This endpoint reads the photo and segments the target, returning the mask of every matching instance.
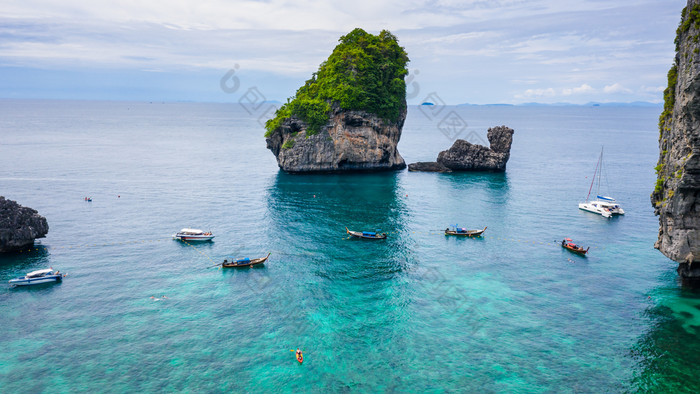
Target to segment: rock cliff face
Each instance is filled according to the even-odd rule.
[[[656,168],[658,176],[656,187],[651,196],[651,201],[660,222],[659,236],[655,247],[672,260],[679,262],[678,272],[683,278],[700,279],[700,53],[700,44],[698,38],[700,34],[700,0],[689,0],[677,32],[675,61],[668,75],[669,84],[664,94],[665,106],[659,122],[660,130],[660,154],[658,164]]]
[[[505,126],[500,126],[489,128],[487,135],[490,144],[490,148],[479,145],[472,144],[464,140],[457,140],[450,149],[440,152],[436,163],[429,162],[413,163],[409,165],[409,170],[414,171],[429,171],[448,172],[443,169],[450,171],[488,171],[501,172],[505,171],[507,162],[509,158],[514,130]]]
[[[279,167],[285,171],[293,173],[313,172],[373,171],[403,169],[406,165],[397,148],[406,115],[406,106],[401,112],[397,121],[391,122],[364,111],[353,111],[343,110],[334,104],[328,123],[318,133],[307,136],[308,124],[296,117],[286,118],[273,134],[266,139],[268,147],[276,157]]]
[[[23,207],[14,201],[6,199],[0,195],[0,252],[9,252],[19,250],[26,247],[31,246],[36,238],[42,238],[47,234],[49,229],[47,221],[44,217],[40,216],[36,210],[27,207]]]

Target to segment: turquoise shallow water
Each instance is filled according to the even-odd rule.
[[[51,230],[34,251],[0,257],[0,284],[33,269],[51,266],[69,274],[62,284],[25,290],[0,285],[0,386],[3,392],[318,391],[328,392],[431,391],[600,392],[650,390],[698,391],[694,367],[700,360],[700,295],[679,285],[674,264],[652,248],[659,226],[649,202],[657,156],[657,108],[600,108],[450,107],[469,124],[470,140],[485,139],[486,127],[505,124],[517,130],[506,174],[463,174],[393,173],[297,176],[280,173],[264,142],[257,118],[235,104],[165,104],[106,102],[4,101],[0,104],[0,194],[34,208],[47,217]],[[452,143],[419,108],[411,107],[399,148],[407,162],[430,160]],[[577,203],[585,197],[600,148],[604,143],[609,192],[623,202],[627,215],[611,220],[577,210]],[[169,236],[186,225],[211,230],[217,235],[213,243],[191,246],[171,240]],[[273,252],[265,266],[238,270],[207,268],[225,258],[262,255]],[[482,239],[446,238],[439,230],[455,222],[471,228],[489,226]],[[389,231],[387,241],[347,240],[344,228]],[[588,258],[570,255],[554,242],[566,236],[592,248]],[[304,349],[304,365],[297,364],[290,349]]]

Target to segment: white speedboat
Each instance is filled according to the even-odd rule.
[[[600,186],[603,170],[603,149],[601,149],[601,153],[598,161],[587,197],[585,202],[579,203],[579,209],[602,215],[604,217],[609,218],[615,215],[624,215],[624,211],[616,200],[612,197],[600,195]],[[596,198],[594,201],[589,199],[592,189],[597,180],[597,187]]]
[[[198,229],[184,228],[174,235],[172,236],[176,239],[183,240],[181,241],[196,242],[211,241],[215,236],[210,232],[205,232]]]
[[[23,277],[18,278],[10,280],[9,282],[11,285],[18,286],[35,285],[47,283],[61,282],[64,275],[59,272],[50,268],[34,271],[28,273]]]

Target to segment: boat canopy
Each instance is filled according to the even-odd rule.
[[[45,275],[53,272],[53,270],[51,269],[43,269],[41,270],[37,270],[26,274],[26,277],[30,278],[33,277],[37,277]]]
[[[183,228],[184,229],[180,230],[180,233],[195,234],[203,234],[203,231],[199,229]]]
[[[377,234],[374,232],[366,232],[364,230],[362,234],[366,236],[374,236]]]

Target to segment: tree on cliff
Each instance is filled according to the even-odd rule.
[[[266,137],[270,136],[283,120],[292,116],[296,116],[307,124],[307,135],[314,134],[328,121],[332,103],[346,110],[360,110],[375,114],[382,118],[392,121],[398,119],[405,103],[406,90],[404,78],[407,73],[406,65],[409,60],[404,48],[399,45],[396,37],[388,31],[384,30],[375,36],[357,28],[348,34],[340,38],[338,44],[328,59],[320,65],[318,71],[297,90],[296,94],[277,110],[275,116],[266,123]]]

